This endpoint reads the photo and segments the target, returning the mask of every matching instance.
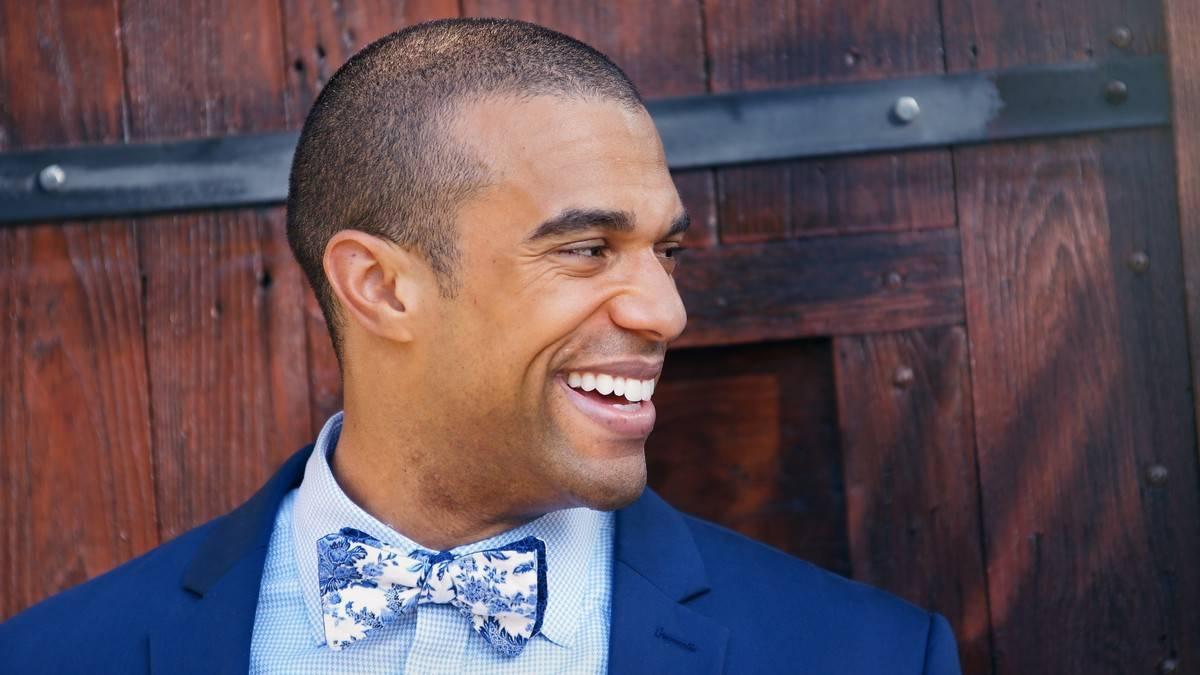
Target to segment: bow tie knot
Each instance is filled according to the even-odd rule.
[[[366,636],[370,631],[391,624],[421,604],[450,604],[470,619],[474,629],[502,654],[514,657],[540,629],[546,599],[545,576],[545,547],[542,541],[531,536],[501,548],[459,556],[420,550],[407,554],[360,531],[347,528],[318,540],[318,570],[326,643],[335,650]]]

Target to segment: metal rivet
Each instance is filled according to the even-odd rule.
[[[1129,267],[1136,273],[1142,273],[1146,271],[1150,263],[1148,256],[1145,252],[1140,251],[1136,251],[1129,256],[1128,263]]]
[[[61,190],[66,185],[66,175],[62,167],[56,164],[52,164],[45,167],[41,170],[38,176],[39,185],[45,190],[50,192]]]
[[[900,288],[903,284],[903,277],[900,273],[892,271],[886,275],[884,281],[886,288],[894,290]]]
[[[1178,659],[1171,658],[1167,658],[1160,662],[1158,668],[1158,672],[1162,675],[1169,675],[1177,672],[1179,664]]]
[[[1127,86],[1123,81],[1117,80],[1112,80],[1107,83],[1104,90],[1104,97],[1110,104],[1117,105],[1125,102],[1128,97],[1128,90]]]
[[[1146,477],[1148,482],[1153,486],[1160,487],[1166,484],[1168,477],[1168,470],[1163,464],[1154,464],[1147,468]]]
[[[904,388],[911,384],[914,378],[914,372],[910,367],[904,366],[900,366],[895,371],[893,379],[894,384],[898,387]]]
[[[1132,32],[1127,26],[1118,26],[1113,29],[1110,35],[1110,40],[1112,44],[1119,48],[1124,49],[1128,48],[1132,42]]]
[[[910,123],[918,117],[921,111],[918,103],[916,99],[910,96],[904,96],[897,99],[893,107],[892,111],[898,121],[906,124]]]

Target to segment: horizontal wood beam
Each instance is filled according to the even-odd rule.
[[[959,235],[955,228],[929,231],[814,238],[696,250],[685,253],[676,272],[676,280],[689,314],[688,328],[674,346],[688,347],[892,331],[961,323],[965,320]]]

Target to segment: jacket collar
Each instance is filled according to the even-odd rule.
[[[221,673],[246,672],[249,664],[251,640],[263,565],[279,505],[285,495],[302,481],[305,461],[312,450],[311,444],[294,454],[250,500],[214,523],[212,531],[202,543],[183,574],[182,585],[191,595],[190,601],[182,603],[178,611],[149,636],[151,673]]]
[[[610,631],[609,672],[621,673],[720,673],[723,669],[729,629],[689,608],[688,603],[708,592],[710,587],[702,557],[684,517],[648,488],[635,503],[617,513],[613,576],[612,619]]]
[[[687,603],[710,590],[701,554],[682,515],[648,488],[634,504],[617,512],[610,639],[609,671],[624,673],[718,673],[722,669],[729,630],[687,607]],[[184,572],[181,585],[194,597],[169,621],[165,622],[150,637],[151,665],[153,672],[192,673],[246,672],[262,570],[278,508],[284,496],[301,483],[307,458],[312,450],[311,444],[294,454],[249,501],[217,521]]]

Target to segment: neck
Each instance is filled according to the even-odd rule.
[[[447,462],[434,446],[421,441],[413,434],[373,428],[361,418],[347,415],[332,458],[331,468],[340,488],[361,508],[426,549],[443,551],[486,539],[531,521],[551,509],[521,508],[512,494],[484,487],[498,482],[479,477],[477,481],[456,462]],[[395,439],[407,439],[398,444]]]

